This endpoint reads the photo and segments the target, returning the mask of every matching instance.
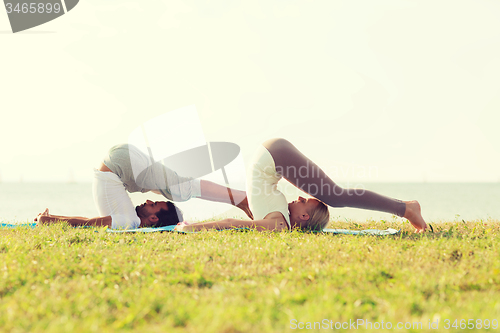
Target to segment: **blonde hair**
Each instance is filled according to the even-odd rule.
[[[307,226],[308,229],[317,230],[321,230],[328,224],[330,216],[329,213],[328,206],[321,201],[316,199],[318,202],[318,204],[315,209],[310,212],[310,217],[308,221]]]

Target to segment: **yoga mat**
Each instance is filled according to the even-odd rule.
[[[401,231],[389,228],[385,230],[372,229],[362,230],[336,229],[323,229],[322,232],[325,233],[339,234],[358,235],[376,235],[381,236],[397,234]],[[126,229],[121,230],[119,229],[108,229],[105,231],[112,233],[134,233],[139,232],[146,233],[168,231],[168,232],[191,233],[195,232],[180,232],[174,230],[175,224],[170,226],[155,228],[148,228]],[[4,228],[7,229],[23,227],[34,228],[36,227],[36,223],[20,224],[10,224],[0,223],[0,229]],[[233,229],[224,229],[227,230],[252,230],[247,228],[235,228]]]
[[[107,229],[107,232],[115,233],[134,232],[142,232],[147,233],[151,232],[170,231],[174,231],[175,225],[163,227],[155,228],[148,228],[126,229],[121,230],[117,229]],[[5,223],[0,223],[0,229],[26,228],[35,228],[37,225],[37,223],[9,224]],[[77,227],[80,228],[91,228],[93,227],[89,227],[83,226],[85,227]]]
[[[381,236],[397,234],[399,233],[399,230],[388,228],[390,229],[382,230],[375,229],[359,230],[337,229],[324,229],[320,232],[326,233],[337,234],[362,235],[376,235]],[[175,226],[166,226],[168,227],[152,228],[143,228],[124,230],[120,230],[108,229],[107,232],[117,233],[146,232],[169,231],[178,232],[174,230]],[[234,228],[232,229],[224,229],[218,231],[229,230],[241,230],[239,231],[252,230],[248,228]],[[197,233],[195,232],[179,232],[181,233]]]
[[[362,230],[335,229],[323,229],[322,232],[327,233],[340,234],[361,235],[378,235],[380,236],[397,234],[401,231],[395,229],[389,228],[385,230],[372,229]]]
[[[0,223],[0,229],[5,228],[9,229],[14,228],[22,228],[20,227],[35,228],[37,224],[38,223],[32,223],[16,224],[12,224]]]
[[[171,226],[160,227],[156,228],[147,228],[127,229],[107,229],[107,232],[114,233],[132,233],[139,232],[146,233],[157,232],[166,231],[173,232],[175,227],[175,225],[171,225]],[[184,233],[186,232],[181,232]]]

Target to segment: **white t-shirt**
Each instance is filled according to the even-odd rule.
[[[134,229],[139,227],[141,222],[135,210],[135,208],[125,188],[123,183],[117,175],[111,172],[103,172],[95,169],[94,171],[93,192],[94,200],[100,216],[111,216],[112,220],[112,229]]]
[[[125,228],[130,229],[138,228],[141,222],[127,192],[146,192],[152,190],[159,190],[168,200],[183,201],[201,196],[201,189],[200,180],[182,176],[158,162],[152,163],[149,157],[132,145],[121,144],[112,147],[103,162],[113,172],[102,172],[95,169],[94,174],[93,190],[94,200],[100,216],[111,216],[113,229]],[[134,171],[140,174],[134,176]]]
[[[282,177],[276,170],[274,160],[269,152],[264,146],[260,146],[257,150],[248,175],[250,180],[247,184],[247,195],[249,199],[249,206],[256,220],[262,219],[271,212],[280,212],[284,217],[290,230],[290,221],[287,201],[283,193],[277,189],[277,183]]]

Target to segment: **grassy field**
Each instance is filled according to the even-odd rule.
[[[258,332],[332,331],[342,326],[341,331],[370,331],[391,325],[393,331],[434,332],[472,331],[459,328],[461,319],[482,331],[489,325],[491,331],[500,331],[500,263],[499,248],[500,223],[496,221],[442,223],[434,226],[435,233],[415,234],[408,223],[373,221],[361,224],[332,221],[331,227],[358,229],[390,227],[403,230],[399,235],[382,237],[321,234],[214,231],[195,234],[159,233],[149,234],[111,234],[102,229],[74,229],[62,224],[32,229],[21,228],[0,230],[0,332],[105,332],[109,331],[174,332]],[[429,330],[429,322],[438,323],[440,330]]]

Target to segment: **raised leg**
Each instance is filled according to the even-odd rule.
[[[200,184],[201,186],[201,195],[200,199],[231,204],[243,210],[247,216],[251,219],[253,219],[253,215],[249,208],[247,199],[246,192],[225,187],[209,181],[201,180]]]
[[[298,150],[298,149],[285,139],[273,139],[265,142],[264,146],[270,153],[274,159],[277,172],[295,186],[332,207],[350,207],[387,212],[398,216],[407,218],[419,230],[425,230],[426,225],[420,213],[420,207],[417,201],[418,209],[412,200],[407,213],[407,202],[387,197],[365,189],[359,189],[343,188],[339,186],[329,178],[323,170]]]

